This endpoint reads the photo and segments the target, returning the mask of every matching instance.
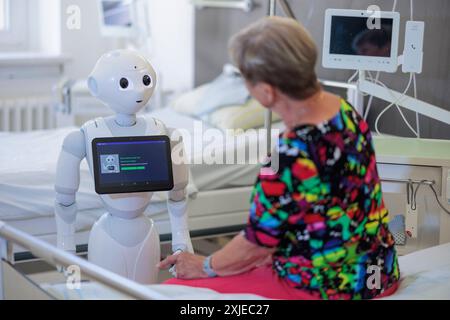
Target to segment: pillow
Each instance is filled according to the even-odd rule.
[[[172,103],[172,107],[176,112],[194,117],[204,121],[215,127],[222,129],[241,129],[246,130],[252,128],[259,128],[264,126],[265,118],[265,108],[258,103],[255,99],[251,98],[243,80],[237,69],[230,65],[225,65],[221,74],[214,80],[182,95]],[[272,118],[273,122],[281,121],[275,113]]]
[[[250,99],[248,102],[242,105],[228,106],[217,110],[206,116],[200,118],[213,126],[224,130],[227,129],[241,129],[246,130],[252,128],[259,128],[264,126],[266,109],[259,102],[254,99]],[[280,121],[280,117],[273,112],[272,118],[272,122],[276,122]]]
[[[250,99],[250,95],[240,74],[234,73],[226,73],[225,72],[208,84],[203,97],[198,103],[197,108],[197,115],[201,116],[209,114],[223,107],[228,106],[241,105],[246,103]]]
[[[172,104],[172,108],[177,112],[183,114],[194,116],[197,114],[196,109],[197,111],[197,106],[200,100],[204,97],[205,93],[208,89],[208,85],[206,84],[201,86],[200,86],[193,90],[183,94],[175,100]]]
[[[245,104],[250,98],[250,96],[242,77],[236,68],[230,65],[225,65],[221,74],[215,79],[213,81],[203,85],[179,97],[173,104],[173,108],[178,112],[194,116],[201,117],[211,113],[226,106],[233,106]]]

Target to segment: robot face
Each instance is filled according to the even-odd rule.
[[[147,104],[153,93],[156,83],[156,73],[150,63],[144,58],[136,52],[128,50],[118,50],[109,53],[101,57],[89,78],[88,83],[91,93],[109,106],[118,113],[129,114],[134,114]]]
[[[136,67],[135,71],[129,72],[124,72],[111,79],[111,84],[115,90],[115,100],[109,104],[116,112],[135,113],[141,109],[149,100],[153,92],[153,83],[154,81],[150,71],[146,68],[136,69],[139,67],[135,66]],[[117,108],[112,106],[118,104]]]
[[[114,164],[115,161],[114,157],[110,156],[109,155],[106,159],[107,164]]]

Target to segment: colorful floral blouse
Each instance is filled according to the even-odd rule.
[[[398,282],[399,270],[393,236],[388,229],[388,212],[384,205],[371,134],[367,124],[343,99],[340,111],[334,118],[319,125],[302,125],[289,132],[285,138],[279,138],[279,169],[276,173],[269,170],[270,164],[261,170],[252,195],[250,215],[245,234],[247,239],[261,246],[276,248],[273,258],[273,267],[280,277],[293,287],[304,290],[322,299],[371,299]]]

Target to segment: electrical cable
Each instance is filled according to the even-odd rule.
[[[414,189],[413,184],[411,179],[409,179],[409,181],[406,185],[406,190],[407,204],[410,205],[412,200],[412,195],[414,191]]]
[[[399,111],[402,118],[405,122],[410,130],[417,136],[417,132],[415,132],[415,131],[409,123],[398,105],[398,102],[402,100],[405,96],[411,85],[413,77],[413,75],[411,72],[407,86],[403,93],[393,102],[391,103],[383,109],[377,117],[375,121],[375,129],[377,133],[377,134],[381,135],[381,134],[378,128],[378,124],[381,117],[381,116],[393,106],[395,105]],[[394,97],[391,90],[383,83],[380,81],[375,82],[378,83],[391,92],[391,96]]]
[[[358,76],[359,70],[356,70],[352,75],[347,81],[347,83],[351,83],[354,78],[356,78],[357,74]]]
[[[413,211],[417,210],[417,193],[423,183],[424,184],[428,180],[421,180],[418,184],[417,188],[413,191],[412,195],[411,208]],[[414,185],[413,188],[414,190]]]
[[[370,95],[366,109],[364,113],[363,118],[366,122],[368,117],[368,116],[370,112],[373,100],[373,95]],[[397,5],[397,0],[394,0],[393,3],[393,7],[392,9],[393,13],[396,9]],[[375,78],[375,82],[379,80],[380,75],[380,71],[377,71]]]
[[[433,185],[429,185],[429,186],[433,192],[435,196],[437,202],[441,209],[445,212],[450,215],[450,211],[446,209],[442,203],[441,203],[437,193]]]
[[[373,95],[370,95],[369,99],[368,104],[364,113],[363,118],[366,121],[368,117],[372,104],[373,99]],[[375,82],[378,82],[380,74],[379,70],[376,74],[375,78]]]
[[[403,120],[411,131],[418,137],[418,136],[417,132],[413,129],[411,125],[408,121],[403,113],[403,112],[398,104],[398,101],[400,101],[403,97],[402,95],[399,99],[392,104],[395,105],[401,116]],[[392,95],[392,90],[387,87],[384,83],[380,81],[376,81],[375,83],[382,85],[385,89],[389,91],[392,97],[395,98],[393,94]],[[387,110],[383,110],[384,113]],[[393,106],[389,106],[387,107],[391,107]],[[380,134],[379,131],[378,133]]]
[[[420,132],[420,117],[418,112],[415,112],[416,120],[416,128],[417,136],[419,139],[421,135]],[[414,1],[412,0],[410,0],[410,20],[413,21],[414,21]],[[417,91],[416,78],[416,74],[414,74],[413,79],[414,97],[416,100],[417,98]]]
[[[412,183],[410,183],[412,187],[413,193],[412,191],[411,204],[411,209],[415,211],[416,209],[417,211],[417,194],[419,189],[423,184],[428,184],[429,188],[431,189],[440,208],[445,212],[450,215],[450,211],[444,207],[439,198],[438,194],[433,185],[434,183],[433,184],[429,184],[428,183],[428,180],[421,180],[418,184],[417,188],[414,191],[414,187]],[[409,191],[409,187],[407,190],[407,195],[410,194]]]
[[[416,117],[416,127],[417,137],[419,138],[421,137],[420,126],[420,117],[418,112],[415,113]],[[416,79],[416,75],[414,72],[413,79],[413,84],[414,98],[417,99],[417,90]]]
[[[407,127],[412,131],[417,138],[420,138],[420,121],[418,112],[415,113],[416,119],[416,129],[414,129],[406,118],[402,110],[398,104],[398,102],[404,98],[410,87],[412,82],[414,89],[414,98],[417,98],[417,90],[416,77],[415,73],[410,73],[410,75],[407,87],[398,99],[384,108],[378,115],[375,121],[375,129],[377,134],[381,135],[378,126],[379,121],[382,115],[395,105]],[[366,96],[370,96],[368,102],[368,103],[363,115],[363,119],[367,121],[372,105],[374,96],[367,93],[361,95]],[[380,84],[385,88],[390,91],[392,97],[392,90],[390,89],[379,80],[380,73],[379,70],[376,74],[375,79],[369,71],[367,73],[370,80],[372,82]],[[410,19],[413,20],[414,12],[414,5],[413,0],[410,0]],[[355,78],[358,73],[358,70],[348,79],[348,84]],[[392,11],[395,11],[397,7],[397,0],[393,0],[393,6]]]

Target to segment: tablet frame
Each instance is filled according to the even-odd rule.
[[[352,55],[330,54],[330,48],[331,34],[332,18],[336,16],[374,18],[374,11],[339,9],[327,9],[325,13],[325,20],[323,44],[322,59],[322,64],[324,68],[355,70],[378,71],[393,73],[397,71],[398,65],[398,55],[400,23],[400,15],[398,12],[386,11],[377,12],[376,18],[393,20],[392,28],[391,57],[380,57],[368,56]]]
[[[96,193],[101,194],[114,194],[125,193],[148,192],[167,191],[172,190],[174,186],[170,138],[165,135],[157,135],[155,136],[139,136],[117,137],[101,137],[93,139],[91,144],[92,150],[93,173]],[[123,142],[134,142],[137,141],[164,141],[166,146],[166,155],[168,163],[168,183],[154,183],[142,186],[118,186],[114,187],[108,186],[102,186],[100,183],[100,177],[101,171],[99,167],[99,156],[97,146],[98,143]]]

